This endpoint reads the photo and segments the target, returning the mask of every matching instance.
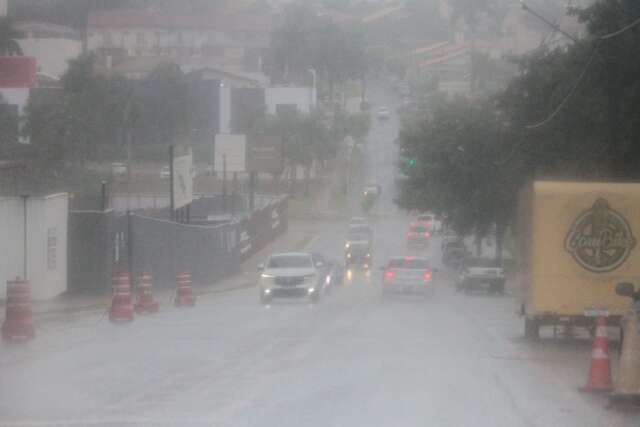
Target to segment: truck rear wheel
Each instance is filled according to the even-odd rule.
[[[539,330],[540,326],[537,320],[528,318],[525,318],[525,338],[529,340],[538,340],[539,338]]]

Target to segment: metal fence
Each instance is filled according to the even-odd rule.
[[[190,272],[195,286],[210,285],[239,271],[241,262],[267,245],[287,230],[288,222],[287,198],[263,198],[261,206],[242,218],[221,223],[217,221],[201,221],[197,224],[182,224],[134,213],[123,214],[112,211],[71,211],[69,219],[69,272],[70,290],[96,293],[108,292],[113,268],[130,270],[135,278],[144,271],[153,274],[155,287],[174,288],[176,274],[184,271]],[[203,205],[203,214],[207,211]]]

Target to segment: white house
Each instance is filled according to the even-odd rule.
[[[265,89],[265,98],[268,114],[276,114],[282,108],[292,108],[302,113],[308,113],[315,108],[317,101],[317,96],[315,88],[311,87],[270,87]]]
[[[68,67],[68,61],[79,56],[82,50],[82,46],[79,34],[74,30],[68,27],[41,22],[29,21],[16,23],[15,27],[26,36],[18,40],[25,56],[35,57],[36,61],[37,73],[55,79],[59,79],[66,71]]]

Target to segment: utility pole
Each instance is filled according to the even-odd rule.
[[[520,2],[522,9],[534,16],[549,26],[574,42],[577,43],[580,41],[575,37],[562,29],[556,24],[547,19],[543,16],[534,10],[529,7],[523,0],[520,0]]]

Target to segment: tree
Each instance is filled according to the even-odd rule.
[[[327,19],[319,17],[311,6],[303,4],[296,4],[288,8],[282,24],[273,34],[269,57],[266,68],[274,81],[290,83],[304,84],[308,82],[311,75],[311,70],[315,70],[319,79],[317,85],[321,91],[328,92],[330,98],[333,97],[335,87],[351,79],[363,79],[367,64],[363,37],[359,30],[335,23]]]
[[[420,120],[406,124],[401,131],[400,140],[402,160],[400,167],[406,178],[402,183],[399,204],[403,208],[437,212],[446,216],[453,228],[463,235],[474,233],[478,237],[484,237],[495,224],[498,244],[496,256],[500,258],[503,232],[512,220],[515,196],[518,186],[516,162],[503,162],[504,153],[508,151],[508,131],[504,128],[495,112],[493,104],[485,102],[474,103],[461,99],[453,101],[445,101],[434,108],[433,117],[424,117]]]
[[[18,39],[24,36],[21,32],[15,29],[13,21],[9,18],[5,17],[0,17],[0,56],[19,56],[23,55],[22,49],[16,39]]]

